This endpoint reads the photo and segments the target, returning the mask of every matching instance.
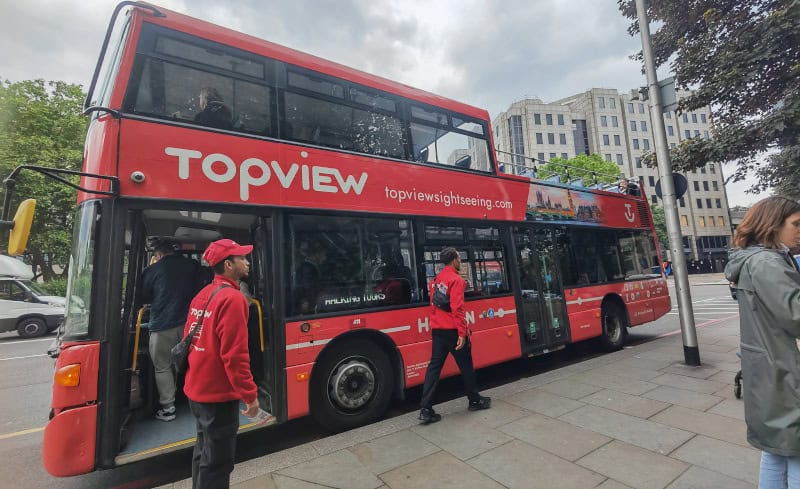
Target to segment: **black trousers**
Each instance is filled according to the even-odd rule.
[[[190,400],[190,408],[197,421],[197,437],[192,460],[192,489],[228,489],[230,484],[230,474],[234,468],[236,443],[236,436],[239,425],[239,400],[217,403],[199,403]]]
[[[461,350],[455,350],[458,339],[458,330],[441,330],[433,329],[432,334],[432,353],[425,377],[421,402],[421,408],[432,408],[433,400],[443,366],[449,353],[452,354],[459,368],[466,393],[470,401],[477,401],[480,397],[477,387],[475,373],[472,360],[470,344],[469,340]]]

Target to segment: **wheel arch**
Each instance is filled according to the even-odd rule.
[[[630,326],[630,320],[627,308],[622,298],[618,294],[614,293],[608,293],[603,299],[601,306],[601,312],[608,304],[612,304],[618,307],[622,313],[625,321],[625,333],[627,333],[627,330]]]
[[[325,345],[322,351],[318,355],[311,372],[311,381],[319,372],[318,366],[321,362],[319,361],[340,345],[355,340],[365,340],[371,342],[376,345],[387,354],[392,368],[391,373],[395,380],[394,387],[392,394],[393,398],[404,399],[405,387],[404,364],[398,348],[396,344],[389,335],[377,330],[363,329],[361,330],[350,331],[336,337]]]

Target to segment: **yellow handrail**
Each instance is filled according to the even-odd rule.
[[[259,331],[261,352],[265,352],[265,344],[263,327],[263,323],[262,308],[260,302],[257,300],[252,298],[248,301],[256,306],[258,311],[258,317]]]
[[[144,306],[139,309],[137,317],[135,336],[134,344],[132,365],[131,370],[136,372],[138,356],[138,352],[142,319],[147,306]]]

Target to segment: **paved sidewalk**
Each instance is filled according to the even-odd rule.
[[[232,476],[233,489],[347,489],[598,488],[607,489],[626,488],[752,488],[756,486],[760,453],[747,445],[742,402],[733,397],[733,377],[740,367],[735,353],[738,349],[738,318],[697,329],[703,367],[685,367],[680,335],[675,335],[494,388],[484,393],[493,397],[493,409],[468,413],[465,397],[435,406],[444,417],[441,422],[427,426],[419,426],[415,412],[238,464]],[[163,487],[190,488],[190,480]]]

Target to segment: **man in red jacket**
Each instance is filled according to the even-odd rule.
[[[246,409],[241,413],[252,418],[260,412],[257,391],[250,369],[247,326],[248,318],[248,303],[239,288],[239,281],[249,276],[249,263],[245,256],[252,252],[253,245],[243,246],[227,238],[211,243],[202,256],[215,272],[214,281],[199,292],[192,301],[184,331],[184,337],[205,311],[203,322],[193,338],[188,360],[184,391],[190,402],[190,407],[197,420],[197,439],[193,455],[192,468],[193,489],[229,488],[230,474],[234,468],[236,437],[239,425],[239,401],[244,402]]]
[[[432,406],[433,399],[443,365],[449,353],[452,353],[461,373],[462,380],[469,400],[468,409],[472,411],[491,408],[491,399],[480,395],[477,388],[469,338],[470,334],[467,327],[464,309],[465,282],[459,274],[461,266],[460,254],[455,248],[449,247],[440,251],[440,261],[446,265],[430,284],[431,311],[430,324],[432,331],[432,350],[431,359],[428,365],[423,389],[419,419],[423,425],[440,421],[442,416],[435,412]],[[437,289],[449,297],[444,309],[435,304],[434,294]]]

